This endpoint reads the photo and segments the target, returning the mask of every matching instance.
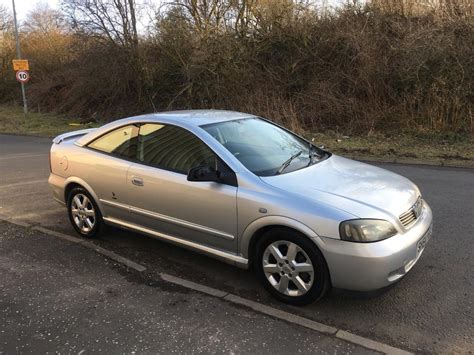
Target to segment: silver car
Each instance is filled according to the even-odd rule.
[[[246,113],[212,110],[197,110],[160,113],[117,120],[100,128],[66,133],[55,138],[50,153],[51,172],[49,182],[56,200],[67,206],[70,221],[77,232],[84,237],[97,237],[107,224],[146,234],[217,258],[243,268],[252,267],[267,290],[278,299],[287,303],[303,305],[321,298],[331,286],[344,289],[367,291],[383,288],[402,278],[418,261],[431,235],[432,213],[416,185],[407,179],[386,170],[331,154],[289,131],[267,120]]]

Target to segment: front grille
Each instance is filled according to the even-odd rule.
[[[400,221],[404,227],[406,227],[416,220],[417,218],[413,209],[412,207],[410,210],[406,212],[399,216]]]
[[[419,196],[415,204],[407,211],[403,213],[399,216],[399,219],[401,223],[404,227],[407,227],[414,223],[421,214],[423,205],[423,201],[421,196]]]

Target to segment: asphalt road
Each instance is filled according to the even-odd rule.
[[[261,288],[253,274],[148,237],[129,232],[114,229],[95,243],[147,266],[148,277],[164,272],[250,298],[318,321],[396,346],[421,352],[472,352],[474,348],[473,278],[471,274],[474,269],[474,245],[472,241],[474,222],[474,170],[431,167],[384,164],[380,166],[408,177],[418,185],[434,212],[434,229],[433,236],[420,260],[407,276],[393,287],[379,294],[359,294],[336,290],[318,303],[301,308],[286,306],[275,301]],[[68,222],[65,209],[52,200],[46,180],[49,172],[47,155],[51,140],[28,137],[0,135],[0,214],[26,221],[70,234],[74,233]]]
[[[351,353],[358,354],[373,353],[359,346],[239,307],[228,302],[178,287],[163,281],[151,283],[133,273],[125,272],[122,267],[78,245],[4,222],[0,222],[0,316],[0,354],[36,354],[45,353],[88,354],[102,352],[108,354],[204,353],[279,354],[316,352],[329,354],[338,353]]]

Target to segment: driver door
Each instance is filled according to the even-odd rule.
[[[237,187],[223,183],[187,181],[187,173],[190,168],[203,165],[215,166],[218,158],[209,147],[191,132],[177,126],[147,123],[140,126],[138,138],[137,157],[140,162],[131,164],[127,174],[131,220],[139,225],[168,235],[230,252],[237,252],[237,209],[236,205]]]

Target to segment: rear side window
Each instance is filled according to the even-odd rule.
[[[191,168],[203,165],[215,167],[216,163],[216,157],[210,148],[194,135],[184,129],[175,126],[156,124],[143,124],[140,128],[138,138],[137,159],[145,164],[180,173],[187,174]]]
[[[125,126],[108,133],[92,142],[87,146],[93,149],[120,157],[133,159],[136,157],[138,136],[138,127],[133,125]]]

